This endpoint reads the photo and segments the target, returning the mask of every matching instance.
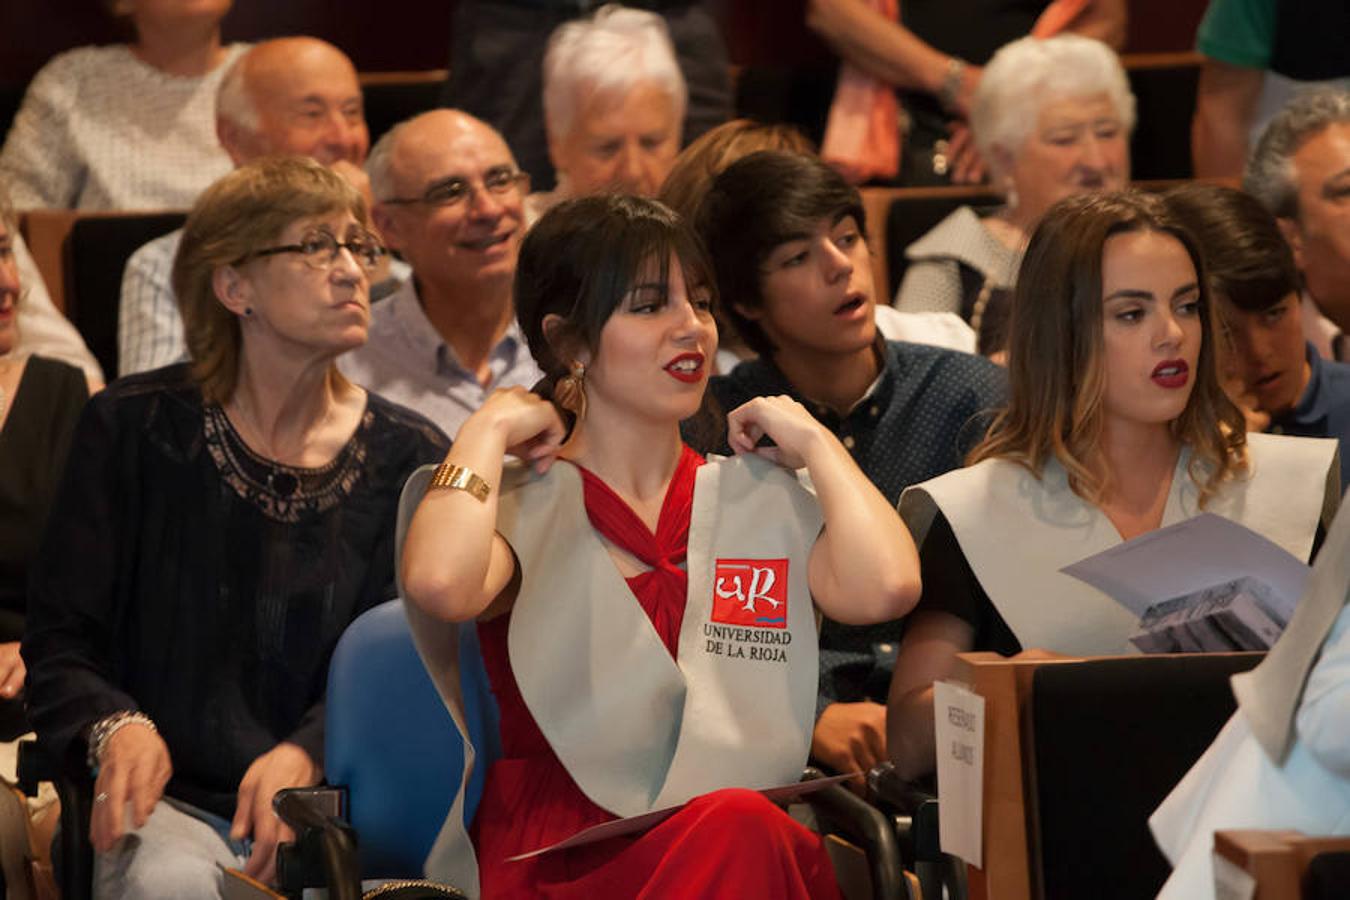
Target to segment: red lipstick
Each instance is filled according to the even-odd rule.
[[[665,371],[673,377],[682,382],[689,383],[698,383],[703,379],[705,359],[704,354],[695,352],[686,352],[678,355],[664,366]]]
[[[1189,366],[1184,360],[1174,359],[1160,362],[1153,371],[1151,377],[1154,382],[1163,388],[1172,389],[1183,388],[1189,381]]]

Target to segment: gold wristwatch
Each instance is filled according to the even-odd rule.
[[[491,492],[491,485],[469,468],[447,462],[438,466],[430,483],[430,488],[445,488],[464,491],[482,502],[486,501]]]

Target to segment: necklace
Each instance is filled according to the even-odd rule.
[[[267,469],[264,481],[267,490],[282,498],[288,498],[294,495],[300,486],[299,471],[301,467],[289,465],[280,461],[270,442],[263,439],[262,430],[254,425],[251,416],[246,416],[242,405],[236,398],[232,401],[238,423],[245,428],[235,428],[244,447]],[[299,450],[301,457],[309,445],[313,433],[325,429],[332,417],[335,403],[330,402],[321,421],[306,437]],[[252,440],[245,434],[245,430],[252,436]],[[259,450],[252,450],[255,445]]]
[[[267,474],[266,479],[266,485],[269,490],[281,497],[287,498],[293,495],[299,486],[299,479],[292,473],[279,469],[273,466]]]

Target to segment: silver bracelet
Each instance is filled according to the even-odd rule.
[[[938,99],[945,111],[954,115],[959,111],[959,101],[964,82],[964,74],[968,64],[958,57],[952,56],[947,63],[943,81],[938,92]]]
[[[96,772],[100,765],[102,756],[109,741],[116,732],[127,725],[136,724],[142,725],[157,733],[157,729],[152,719],[143,712],[131,710],[122,710],[111,714],[98,721],[91,727],[88,740],[87,763],[91,772]]]

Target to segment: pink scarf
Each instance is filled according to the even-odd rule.
[[[841,66],[835,95],[830,109],[821,149],[821,158],[838,170],[850,183],[858,184],[874,178],[890,178],[898,174],[900,143],[899,133],[900,121],[899,105],[892,87],[846,61]],[[873,7],[893,22],[898,18],[898,0],[869,0]]]

